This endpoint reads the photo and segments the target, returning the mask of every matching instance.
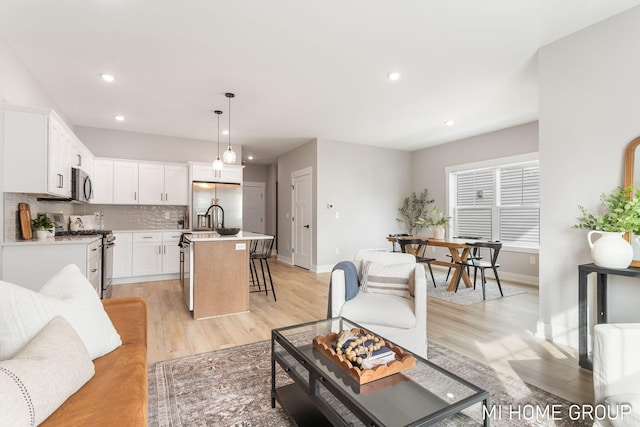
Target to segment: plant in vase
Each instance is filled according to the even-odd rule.
[[[398,209],[402,218],[395,218],[399,222],[404,222],[408,235],[417,235],[419,229],[423,227],[426,221],[425,217],[426,217],[428,206],[434,202],[434,200],[428,198],[428,190],[426,189],[418,195],[414,192],[409,196],[405,198],[402,207]]]
[[[430,211],[425,219],[425,223],[430,227],[433,233],[433,238],[438,239],[444,239],[445,233],[445,229],[448,225],[451,217],[447,216],[442,212],[434,205]]]
[[[604,208],[593,214],[581,205],[577,206],[581,214],[573,228],[590,230],[587,237],[594,263],[598,266],[612,268],[625,268],[629,266],[633,258],[633,250],[630,243],[623,238],[624,233],[640,231],[640,196],[637,189],[633,187],[622,188],[618,187],[608,195],[602,194],[600,199]],[[593,242],[592,237],[599,234],[600,238]]]
[[[42,240],[46,239],[49,234],[49,229],[53,227],[54,225],[47,216],[43,214],[39,214],[36,218],[31,221],[33,229],[36,231],[36,236],[38,240]]]

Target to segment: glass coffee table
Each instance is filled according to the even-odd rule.
[[[332,332],[361,327],[345,318],[334,318],[272,330],[272,379],[271,404],[274,409],[276,401],[284,408],[295,423],[302,426],[337,425],[393,426],[422,426],[431,425],[450,417],[459,417],[466,423],[488,425],[489,417],[482,416],[488,412],[489,393],[457,376],[414,354],[416,366],[363,385],[359,384],[335,363],[312,346],[312,339],[317,336],[325,336]],[[276,368],[279,364],[284,372]]]

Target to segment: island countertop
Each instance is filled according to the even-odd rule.
[[[185,233],[185,237],[192,242],[215,241],[228,241],[251,240],[273,239],[273,236],[245,231],[241,231],[235,235],[221,235],[215,232],[205,231],[196,231],[194,232]]]

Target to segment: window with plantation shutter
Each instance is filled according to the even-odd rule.
[[[455,236],[470,236],[493,240],[499,240],[508,245],[527,247],[538,247],[539,243],[540,192],[538,160],[524,163],[503,165],[494,167],[472,170],[460,170],[450,173],[450,184],[454,186],[449,203],[451,209],[450,214],[453,218],[453,231]]]

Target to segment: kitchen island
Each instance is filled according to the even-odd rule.
[[[189,271],[188,278],[183,277],[183,289],[187,305],[193,312],[194,319],[199,319],[248,312],[249,308],[249,255],[252,240],[272,239],[273,236],[241,231],[235,235],[226,236],[213,232],[199,232],[185,233],[183,240],[187,250],[183,249],[183,255],[188,256]]]

